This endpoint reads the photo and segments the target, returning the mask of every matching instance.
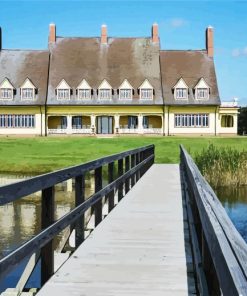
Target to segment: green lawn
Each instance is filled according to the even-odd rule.
[[[122,137],[116,138],[70,137],[32,137],[26,138],[0,137],[0,172],[5,173],[28,173],[32,174],[42,173],[73,165],[78,164],[104,156],[131,149],[137,147],[155,143],[156,159],[157,163],[179,163],[179,144],[183,144],[192,155],[203,148],[212,143],[218,146],[230,146],[240,150],[247,149],[247,138],[241,137],[227,138],[217,137],[200,137],[196,138],[188,137]]]

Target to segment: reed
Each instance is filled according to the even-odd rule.
[[[216,188],[229,185],[238,186],[247,185],[247,150],[239,151],[231,147],[217,147],[211,144],[205,149],[205,148],[200,152],[195,154],[194,158],[197,165],[200,170],[212,187]]]

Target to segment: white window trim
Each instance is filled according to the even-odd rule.
[[[0,100],[4,100],[4,101],[6,100],[11,101],[9,100],[13,100],[14,96],[14,93],[13,95],[14,91],[13,88],[7,87],[9,88],[0,88]],[[11,90],[11,97],[10,98],[6,98],[2,97],[2,91],[7,89]]]
[[[91,100],[92,96],[91,91],[91,89],[77,88],[77,96],[76,96],[78,100]],[[82,91],[89,91],[89,97],[87,98],[80,98],[79,96],[79,92]]]
[[[70,94],[71,89],[67,88],[69,89],[63,88],[58,88],[56,89],[57,93],[57,100],[62,101],[66,101],[70,100],[71,95]],[[68,95],[68,99],[66,98],[59,98],[59,91],[64,91],[64,90],[68,91],[69,97]]]
[[[21,90],[21,100],[26,101],[31,101],[35,99],[35,88],[27,87],[23,87],[19,90]],[[31,89],[33,94],[32,93],[32,98],[23,98],[23,90],[26,89]]]
[[[209,88],[203,87],[205,88],[199,87],[197,88],[196,86],[195,91],[195,99],[198,100],[202,101],[200,100],[204,101],[209,100]],[[204,98],[198,97],[198,90],[202,90],[200,89],[207,90],[207,97]]]
[[[188,100],[188,88],[176,87],[174,89],[174,96],[175,100]],[[186,97],[180,98],[182,97],[177,97],[177,90],[179,89],[185,89],[186,91]]]
[[[210,128],[210,117],[208,113],[180,113],[178,114],[174,114],[174,128],[180,128],[184,129],[185,128]],[[198,124],[199,121],[201,121],[201,124]],[[192,126],[192,120],[194,123]],[[188,124],[182,124],[186,122]],[[206,125],[203,124],[207,122],[207,125],[205,124]],[[193,120],[192,119],[193,116]]]
[[[112,98],[112,89],[108,88],[101,88],[99,89],[98,90],[98,99],[103,101],[104,100],[111,100]],[[100,93],[101,91],[105,91],[106,90],[110,92],[110,94],[109,98],[101,98]]]
[[[129,100],[129,101],[133,99],[133,90],[130,88],[119,88],[119,100]],[[125,98],[121,97],[121,91],[125,91],[123,90],[127,90],[131,92],[131,94],[130,98]]]
[[[140,88],[140,95],[139,96],[140,100],[147,101],[152,101],[153,99],[153,88]],[[151,98],[143,98],[142,96],[142,92],[143,90],[147,90],[151,91]]]

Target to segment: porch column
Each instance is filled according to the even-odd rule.
[[[118,134],[119,132],[119,120],[120,116],[119,115],[115,115],[114,118],[114,122],[115,124],[114,129],[114,133]]]
[[[91,133],[94,133],[92,134],[96,133],[96,116],[95,115],[91,115],[90,117],[91,123]]]
[[[161,117],[161,123],[162,121],[161,130],[160,134],[164,135],[164,116],[163,115],[159,116]]]
[[[72,116],[71,115],[67,115],[67,134],[72,134]]]
[[[237,114],[232,114],[233,118],[233,127],[235,131],[236,135],[238,131],[238,118]]]
[[[138,116],[138,133],[142,134],[143,132],[143,116],[144,115],[140,114]]]

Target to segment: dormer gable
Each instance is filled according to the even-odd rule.
[[[30,100],[34,99],[35,95],[36,86],[35,86],[29,78],[26,78],[24,82],[21,86],[20,88],[21,90],[21,99],[24,100]]]
[[[0,86],[1,90],[3,88],[8,89],[12,89],[13,91],[14,87],[11,83],[8,78],[6,78],[1,82]]]
[[[68,83],[67,83],[65,79],[62,79],[61,81],[56,88],[57,89],[71,89],[71,88]]]
[[[77,89],[84,89],[91,90],[92,88],[91,87],[85,79],[83,79],[78,86]]]
[[[0,85],[0,99],[5,100],[12,100],[13,98],[14,92],[14,88],[13,86],[7,78],[5,78]]]
[[[78,86],[77,89],[77,98],[80,99],[91,99],[91,92],[92,88],[91,87],[85,79],[84,78]]]
[[[62,79],[60,83],[58,85],[56,89],[57,99],[60,100],[69,100],[70,98],[71,92],[71,88],[67,82],[66,83],[65,79]]]
[[[195,99],[200,100],[205,100],[209,99],[210,88],[209,86],[204,79],[205,78],[201,78],[198,82],[194,88],[195,90]]]
[[[125,79],[122,83],[119,88],[119,99],[122,100],[120,99],[127,100],[131,100],[133,97],[133,88],[131,84],[129,83],[127,79]]]
[[[187,84],[185,82],[183,78],[180,78],[174,86],[173,89],[179,88],[183,89],[184,88],[188,89],[189,88]]]
[[[132,89],[133,91],[133,88],[131,84],[129,83],[127,79],[124,79],[124,80],[120,86],[119,85],[119,89]]]
[[[98,89],[112,89],[111,85],[110,85],[106,79],[104,79],[99,86]]]
[[[143,83],[140,85],[138,89],[153,89],[153,87],[149,81],[147,80],[149,79],[145,79]]]
[[[197,88],[208,88],[209,90],[209,87],[205,80],[203,79],[205,78],[200,78],[200,79],[194,88],[196,89]]]
[[[153,95],[154,89],[150,82],[149,83],[148,79],[145,79],[143,83],[142,83],[138,89],[139,91],[140,96],[139,96],[141,100],[151,100],[153,99]]]

